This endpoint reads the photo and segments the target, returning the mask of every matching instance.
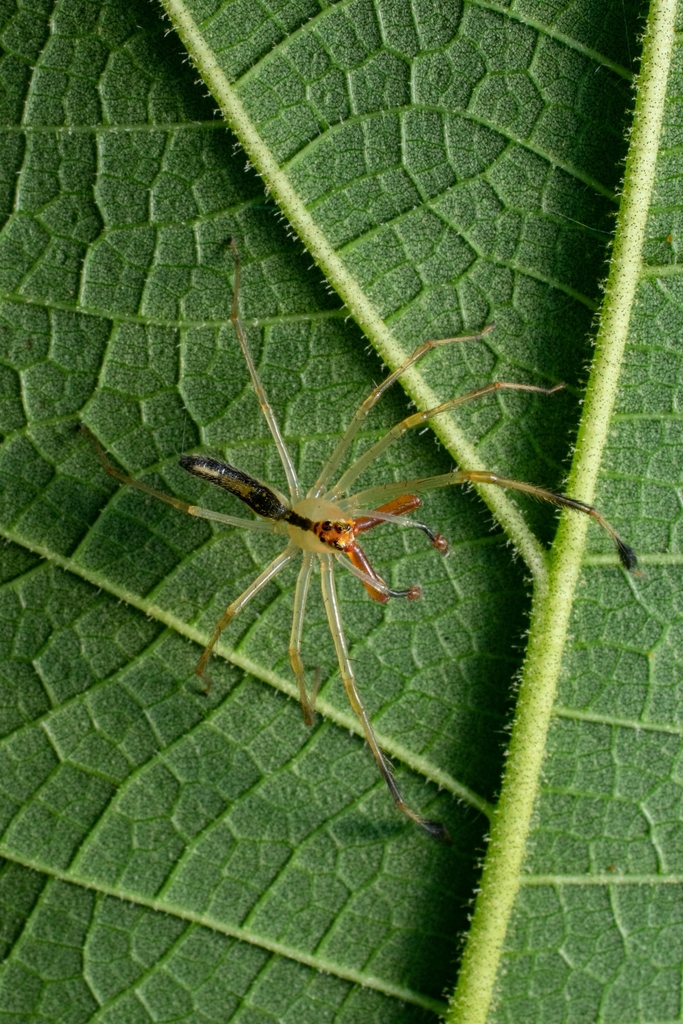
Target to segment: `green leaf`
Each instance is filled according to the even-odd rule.
[[[370,483],[448,472],[454,460],[562,489],[577,429],[626,142],[639,11],[620,2],[591,7],[397,2],[167,4],[215,100],[204,94],[175,37],[142,2],[27,2],[2,9],[3,144],[0,255],[0,464],[2,707],[0,794],[4,965],[0,970],[0,1007],[8,1020],[43,1019],[427,1022],[445,1010],[502,770],[535,578],[531,651],[561,593],[572,616],[534,828],[504,949],[469,944],[463,979],[484,972],[477,1018],[483,1019],[495,978],[494,1020],[668,1022],[679,1016],[680,848],[678,654],[679,507],[676,83],[674,76],[642,271],[615,413],[609,419],[616,382],[587,392],[607,400],[608,441],[588,429],[597,504],[643,558],[645,578],[625,577],[606,538],[591,524],[576,597],[555,583],[563,565],[581,566],[584,520],[563,525],[550,560],[553,512],[502,493],[435,492],[426,498],[423,518],[452,540],[444,561],[413,531],[379,530],[367,539],[372,561],[396,586],[423,583],[423,601],[376,606],[350,576],[339,579],[343,616],[362,692],[411,806],[447,823],[454,843],[440,848],[395,812],[344,697],[316,583],[311,590],[303,655],[309,673],[323,669],[319,719],[312,731],[302,724],[287,656],[295,573],[283,573],[225,633],[208,698],[198,688],[192,667],[221,612],[281,546],[272,538],[199,522],[109,479],[76,426],[84,420],[127,472],[188,500],[240,515],[229,495],[212,495],[176,465],[180,451],[214,452],[282,489],[285,482],[230,326],[233,236],[244,260],[241,310],[262,376],[301,476],[310,482],[374,380],[424,340],[498,324],[482,341],[435,351],[405,379],[408,395],[424,408],[493,379],[569,385],[550,399],[515,393],[466,406],[426,435],[407,436],[362,478]],[[406,398],[396,387],[361,432],[359,451],[406,414]],[[571,492],[592,499],[583,444],[572,467]],[[501,819],[525,836],[524,814],[503,795]],[[221,104],[268,193],[214,108]],[[553,687],[543,652],[526,670]],[[658,145],[657,131],[629,159]],[[511,750],[530,750],[518,729]],[[281,208],[299,240],[275,218]]]

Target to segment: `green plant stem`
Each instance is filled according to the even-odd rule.
[[[546,595],[536,592],[532,612],[530,638],[500,802],[494,817],[481,887],[459,977],[447,1019],[450,1024],[484,1024],[489,1012],[511,912],[520,882],[520,875],[536,796],[576,583],[581,568],[587,525],[586,518],[564,514],[554,545]],[[568,490],[572,494],[590,503],[595,490],[602,452],[605,446],[641,264],[641,254],[654,176],[674,34],[675,0],[654,0],[649,15],[623,194],[599,333]]]

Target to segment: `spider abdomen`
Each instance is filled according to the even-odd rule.
[[[259,516],[274,521],[284,520],[289,511],[288,506],[274,490],[229,464],[208,457],[196,455],[182,455],[178,463],[187,471],[194,475],[224,488],[239,498]]]

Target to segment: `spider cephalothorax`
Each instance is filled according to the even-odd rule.
[[[353,442],[372,407],[401,374],[433,348],[479,338],[491,328],[471,337],[440,339],[424,343],[375,389],[358,409],[313,486],[303,496],[294,466],[256,369],[238,313],[239,263],[236,247],[231,243],[236,259],[232,320],[259,403],[279,453],[289,488],[289,501],[273,488],[226,463],[201,455],[183,455],[179,463],[190,473],[230,491],[256,513],[256,519],[243,519],[195,506],[134,479],[112,465],[96,438],[86,429],[108,474],[172,505],[180,511],[230,526],[286,535],[287,546],[228,607],[215,628],[194,671],[210,686],[205,669],[222,631],[242,608],[298,555],[302,560],[295,593],[289,654],[307,724],[312,724],[317,684],[309,696],[300,652],[305,608],[315,558],[319,559],[323,600],[338,659],[341,676],[352,707],[358,718],[369,746],[397,807],[434,837],[443,840],[449,837],[443,825],[420,816],[406,805],[392,775],[390,762],[381,750],[357,687],[342,625],[333,572],[334,564],[340,564],[360,579],[372,600],[383,603],[392,598],[417,599],[422,592],[418,584],[403,590],[392,589],[371,565],[356,538],[384,522],[419,528],[438,551],[445,554],[449,546],[445,538],[406,516],[422,505],[417,493],[453,485],[479,483],[522,491],[552,504],[591,516],[613,538],[623,567],[634,572],[638,561],[633,551],[594,507],[555,492],[484,471],[458,470],[439,476],[380,485],[349,496],[352,484],[385,450],[407,430],[467,402],[507,389],[550,394],[563,386],[559,383],[549,388],[506,382],[493,382],[424,412],[417,412],[404,419],[348,466],[334,484],[333,480],[347,458]]]
[[[355,534],[352,522],[347,520],[328,520],[314,522],[312,526],[313,531],[318,538],[325,544],[339,551],[344,551],[354,543]]]

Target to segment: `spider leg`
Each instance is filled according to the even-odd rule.
[[[421,499],[416,495],[404,494],[366,513],[361,512],[354,517],[354,526],[356,534],[371,529],[385,519],[389,520],[395,517],[400,517],[422,506]],[[379,512],[379,516],[374,515]]]
[[[340,565],[363,583],[371,598],[379,603],[385,604],[391,598],[403,598],[411,600],[420,599],[422,592],[420,585],[416,585],[404,590],[395,590],[390,588],[369,563],[362,549],[356,544],[354,554],[361,551],[361,559],[356,557],[352,560],[349,551],[335,553],[336,558]]]
[[[264,532],[273,532],[273,527],[271,523],[259,520],[250,520],[223,514],[188,503],[162,491],[157,490],[125,473],[110,463],[105,451],[96,437],[86,426],[81,425],[79,429],[89,438],[105,470],[109,475],[123,483],[142,491],[170,505],[179,511],[196,517],[212,520],[228,525]]]
[[[373,445],[351,465],[341,477],[335,486],[326,493],[325,497],[333,502],[347,491],[355,479],[395,441],[403,435],[407,430],[426,422],[439,415],[466,403],[489,395],[501,390],[515,390],[532,392],[549,395],[565,386],[562,384],[547,388],[531,385],[496,381],[449,400],[434,408],[413,414],[398,423],[382,438]]]
[[[231,238],[230,243],[235,259],[235,270],[231,321],[245,359],[251,378],[255,393],[279,454],[286,476],[292,501],[298,500],[300,496],[300,489],[295,469],[283,438],[273,410],[259,376],[247,342],[246,334],[239,316],[240,258],[235,242]]]
[[[318,682],[314,686],[312,696],[309,700],[306,688],[304,668],[300,654],[301,642],[306,602],[314,561],[314,553],[304,551],[302,564],[297,581],[294,602],[292,626],[289,649],[290,662],[298,683],[300,700],[306,725],[312,725],[313,721],[315,701],[319,680],[319,670],[316,677]]]
[[[332,555],[320,555],[322,574],[321,578],[323,599],[336,651],[342,678],[349,701],[362,726],[368,744],[377,763],[382,776],[398,809],[414,821],[435,838],[441,841],[449,841],[448,831],[441,823],[423,818],[411,809],[406,804],[393,777],[391,763],[380,748],[366,710],[356,685],[341,622],[340,611],[334,581]]]
[[[594,519],[609,535],[615,544],[621,563],[626,570],[637,574],[637,557],[633,549],[623,541],[616,531],[597,509],[583,502],[541,487],[499,476],[495,473],[482,471],[459,471],[456,475],[461,478],[453,483],[477,483],[490,484],[526,493],[559,507],[581,512]]]
[[[249,520],[223,514],[196,506],[189,506],[188,513],[197,517],[215,521],[224,524],[257,531],[274,533],[273,524],[269,522],[255,519]]]
[[[435,534],[425,525],[400,514],[411,511],[421,506],[421,500],[417,495],[403,494],[377,509],[353,514],[353,528],[354,536],[367,531],[386,521],[399,525],[418,528],[426,534],[436,548],[444,553],[448,551],[448,542],[442,536]],[[372,566],[360,545],[354,540],[343,547],[343,556],[340,552],[337,557],[343,566],[362,581],[370,597],[378,603],[386,603],[390,598],[397,597],[415,600],[421,596],[422,590],[418,584],[404,590],[392,590]]]
[[[354,529],[356,533],[365,532],[385,521],[392,522],[398,525],[416,528],[422,531],[429,539],[434,547],[445,555],[448,551],[448,541],[442,535],[434,533],[429,527],[422,523],[408,518],[402,513],[412,511],[422,506],[422,501],[417,495],[403,494],[374,510],[362,511],[354,511]]]
[[[447,486],[475,483],[491,485],[523,492],[561,508],[565,508],[585,514],[595,520],[611,537],[616,547],[622,565],[625,569],[638,575],[637,566],[637,556],[631,547],[622,539],[614,528],[596,508],[578,500],[535,485],[500,476],[492,472],[460,470],[432,477],[399,482],[370,488],[349,498],[347,502],[355,504],[371,504],[384,498],[410,490],[425,492]]]
[[[195,674],[205,681],[207,695],[211,686],[211,679],[205,674],[205,670],[217,642],[222,632],[231,621],[259,591],[279,573],[285,565],[292,560],[298,549],[292,544],[288,544],[284,551],[273,560],[238,598],[229,605],[217,624],[195,668]]]
[[[308,497],[317,497],[323,494],[327,485],[342,462],[354,438],[373,407],[390,386],[411,366],[433,349],[453,343],[479,340],[494,328],[495,324],[490,324],[477,334],[427,341],[417,348],[399,367],[377,386],[357,409],[343,436],[322,471],[317,481],[308,493]]]

